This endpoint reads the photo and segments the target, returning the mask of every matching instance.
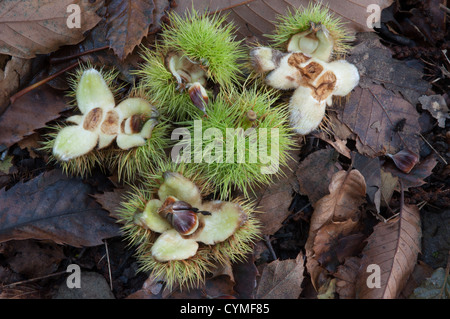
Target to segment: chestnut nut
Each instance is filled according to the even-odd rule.
[[[164,202],[162,206],[158,209],[158,214],[169,222],[176,231],[182,235],[187,236],[193,234],[198,228],[199,224],[198,213],[205,215],[211,215],[211,213],[206,211],[201,211],[184,201],[179,200],[172,196],[169,196]]]

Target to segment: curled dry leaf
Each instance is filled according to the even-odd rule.
[[[328,273],[326,267],[332,263],[332,270],[347,257],[352,256],[359,247],[362,241],[362,237],[357,234],[360,225],[359,220],[360,217],[359,206],[365,202],[366,188],[365,179],[358,170],[354,169],[350,171],[340,171],[333,175],[329,188],[329,194],[320,199],[315,205],[315,209],[311,217],[310,229],[307,242],[305,246],[307,262],[306,266],[314,286],[317,290],[327,281],[326,277]],[[332,248],[336,252],[331,252]]]
[[[367,244],[362,252],[361,265],[358,275],[358,280],[356,286],[356,297],[362,299],[395,299],[403,289],[416,264],[418,254],[420,250],[421,242],[421,230],[419,210],[417,206],[402,205],[403,206],[398,216],[386,222],[381,222],[376,225],[373,232],[367,240]],[[376,265],[380,267],[379,277],[380,288],[376,288],[367,284],[373,280],[369,277],[375,272],[367,270],[369,265]]]

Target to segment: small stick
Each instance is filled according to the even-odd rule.
[[[102,47],[96,48],[82,52],[69,56],[53,58],[50,58],[49,63],[52,64],[56,64],[79,57],[85,55],[99,51],[104,50],[109,48],[109,46],[104,46]]]
[[[271,244],[270,239],[268,235],[264,235],[264,240],[265,238],[266,245],[268,248],[271,254],[273,259],[276,260],[277,260],[277,257],[273,248]]]
[[[113,291],[112,277],[111,272],[110,261],[109,256],[109,252],[107,242],[106,240],[104,241],[105,245],[106,255],[107,259],[108,269],[109,276],[110,286],[111,291]]]
[[[0,288],[10,287],[23,284],[32,282],[47,278],[62,275],[68,273],[65,271],[61,271],[59,272],[47,275],[34,278],[26,280],[20,281],[5,285],[0,285]]]
[[[20,91],[11,96],[10,99],[11,104],[15,104],[13,103],[20,97],[38,87],[66,72],[73,68],[77,66],[79,62],[77,61],[77,62],[72,64],[64,69],[59,71],[52,75]]]
[[[437,151],[425,138],[421,133],[418,134],[426,143],[440,158],[447,166],[448,164],[447,162]]]

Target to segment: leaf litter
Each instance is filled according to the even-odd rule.
[[[449,205],[441,198],[440,202],[431,194],[444,194],[449,181],[444,173],[449,159],[448,149],[448,99],[441,88],[448,84],[445,77],[426,79],[423,64],[397,59],[400,45],[368,30],[352,1],[342,0],[329,3],[332,11],[352,21],[348,26],[356,34],[356,44],[347,58],[360,70],[361,82],[348,99],[329,111],[329,130],[308,136],[290,164],[291,171],[270,187],[256,192],[255,199],[266,214],[263,219],[265,230],[256,255],[208,279],[202,289],[190,292],[179,291],[169,294],[158,279],[137,274],[132,250],[124,249],[114,216],[124,189],[120,187],[101,187],[104,180],[96,177],[86,180],[65,177],[57,169],[31,176],[24,182],[17,174],[18,164],[41,157],[24,138],[41,132],[47,123],[59,117],[66,108],[62,90],[68,87],[62,77],[25,95],[12,104],[7,101],[30,77],[29,64],[13,64],[14,57],[1,66],[0,89],[4,92],[0,105],[1,144],[0,155],[10,153],[0,159],[6,168],[0,173],[1,191],[0,256],[7,256],[8,267],[1,266],[0,275],[8,282],[20,281],[25,273],[30,278],[59,273],[67,260],[74,260],[83,267],[111,277],[116,298],[309,298],[308,285],[317,288],[311,298],[401,298],[403,291],[413,291],[416,297],[426,298],[438,296],[448,277],[448,267],[437,269],[433,275],[413,282],[413,270],[420,267],[421,230],[420,213],[438,214]],[[133,84],[132,70],[139,64],[138,45],[152,45],[168,10],[184,13],[186,2],[161,1],[146,2],[112,1],[88,11],[90,22],[74,42],[55,38],[46,38],[45,50],[31,45],[22,50],[13,43],[4,53],[25,57],[27,62],[37,53],[49,53],[54,60],[69,57],[63,65],[36,58],[50,75],[79,59],[98,65],[117,68],[123,81]],[[228,14],[227,21],[236,23],[238,37],[266,42],[264,35],[273,32],[275,15],[295,6],[307,5],[308,1],[291,1],[289,5],[275,1],[254,1],[217,2],[200,0],[194,5],[197,9]],[[42,263],[31,264],[29,269],[20,269],[21,259],[10,254],[21,245],[29,245],[29,257],[42,251],[48,257],[47,272],[42,272]],[[384,272],[381,279],[382,289],[375,292],[366,288],[364,268],[370,263],[379,263]],[[388,155],[410,150],[419,156],[418,163],[407,173],[399,169]],[[2,297],[44,297],[39,292],[44,287],[32,283],[21,285],[18,289],[0,292]],[[444,58],[435,70],[449,70]],[[53,252],[41,244],[42,240],[50,240]],[[382,8],[387,8],[392,1],[378,1]],[[415,21],[418,30],[426,30],[426,25]],[[28,21],[21,26],[31,28],[35,22]],[[432,264],[431,252],[427,252],[426,260]],[[412,36],[403,29],[398,29],[397,33]],[[52,209],[47,209],[50,202],[58,204]],[[26,113],[34,114],[31,118],[19,116]],[[127,33],[126,23],[135,32]],[[398,11],[388,23],[396,20]],[[19,198],[29,198],[26,204]],[[140,9],[149,14],[139,15]],[[0,24],[9,23],[4,17]],[[95,52],[82,54],[93,48]],[[105,259],[107,250],[111,258]]]

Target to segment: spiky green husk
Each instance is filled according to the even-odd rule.
[[[165,150],[171,143],[170,139],[167,135],[170,127],[169,121],[165,121],[155,126],[149,139],[147,139],[146,144],[129,150],[122,150],[118,148],[109,148],[105,150],[105,160],[108,164],[106,165],[111,169],[118,169],[118,180],[130,181],[135,180],[141,173],[159,166],[161,162],[166,159]]]
[[[275,48],[282,50],[285,50],[288,42],[291,37],[296,34],[308,30],[310,27],[310,22],[314,22],[316,24],[320,23],[326,27],[334,41],[334,45],[333,49],[336,56],[343,56],[350,48],[349,42],[353,40],[353,38],[349,33],[345,26],[345,24],[339,17],[333,16],[328,7],[325,6],[320,3],[311,3],[306,7],[300,7],[293,10],[294,11],[288,10],[284,15],[280,15],[275,23],[276,28],[274,33],[265,35],[272,41]]]
[[[238,82],[242,74],[242,68],[238,62],[245,59],[245,52],[241,45],[241,41],[236,41],[233,35],[234,29],[233,24],[225,23],[225,17],[217,15],[202,15],[194,10],[186,13],[185,18],[170,12],[168,25],[163,27],[161,44],[156,44],[154,48],[147,48],[143,47],[141,55],[144,61],[141,68],[134,73],[140,77],[142,85],[150,96],[159,103],[159,107],[166,116],[178,121],[192,118],[202,113],[190,100],[187,90],[180,92],[177,81],[171,72],[165,66],[165,56],[172,51],[181,52],[193,61],[198,61],[203,65],[209,79],[222,87],[226,87]]]
[[[140,84],[145,90],[147,95],[151,97],[158,103],[159,108],[164,115],[170,118],[177,120],[192,118],[192,117],[202,113],[191,101],[187,91],[181,92],[177,89],[178,84],[172,73],[166,67],[164,61],[164,54],[158,46],[154,49],[143,48],[141,55],[144,61],[140,69],[135,72],[137,76],[142,80]]]
[[[245,54],[240,41],[235,40],[233,24],[226,22],[226,16],[201,14],[194,10],[186,12],[185,16],[183,17],[174,12],[169,14],[169,24],[163,27],[162,38],[166,50],[172,50],[183,52],[192,60],[201,62],[207,69],[208,76],[212,81],[224,86],[238,81],[241,71],[237,61],[244,58]]]
[[[118,211],[119,215],[119,221],[123,224],[122,231],[130,246],[136,246],[136,257],[139,263],[139,271],[150,272],[152,276],[165,281],[169,291],[177,284],[180,288],[187,288],[198,287],[204,280],[206,274],[214,270],[217,265],[242,260],[252,251],[252,245],[258,238],[259,224],[254,215],[253,205],[247,201],[235,200],[235,202],[240,204],[247,217],[245,222],[229,239],[215,245],[207,245],[201,244],[195,256],[185,260],[179,260],[164,262],[160,262],[154,259],[151,253],[152,246],[159,235],[143,227],[136,216],[145,209],[146,203],[157,196],[159,186],[164,182],[163,173],[167,171],[180,173],[198,186],[204,196],[213,190],[199,171],[192,167],[171,162],[163,162],[157,171],[145,173],[140,186],[131,186],[131,190],[124,199]]]
[[[105,149],[94,149],[87,154],[65,161],[60,161],[54,156],[52,151],[55,140],[58,133],[67,124],[55,124],[46,128],[50,131],[44,137],[40,150],[48,154],[48,162],[53,165],[59,164],[64,173],[70,176],[79,176],[84,178],[89,176],[96,166],[106,173],[116,170],[118,171],[118,179],[128,182],[135,180],[142,172],[159,166],[161,162],[165,160],[166,156],[164,150],[169,146],[171,142],[167,134],[170,127],[169,123],[166,121],[158,124],[153,130],[151,138],[147,140],[145,145],[126,150],[119,149],[113,144]]]
[[[220,199],[226,199],[234,189],[238,189],[247,197],[258,186],[269,185],[275,177],[282,174],[282,168],[287,165],[290,150],[294,149],[296,144],[293,138],[294,135],[288,124],[288,111],[284,105],[273,106],[279,96],[276,90],[268,88],[258,88],[256,85],[240,92],[235,89],[222,93],[208,106],[208,118],[202,118],[202,135],[209,129],[220,130],[224,142],[226,140],[227,130],[241,128],[245,131],[253,125],[256,130],[258,138],[256,153],[250,145],[249,138],[245,138],[245,148],[244,155],[246,160],[242,163],[238,163],[237,158],[239,149],[236,137],[233,150],[234,154],[232,162],[227,161],[226,145],[223,143],[223,151],[222,162],[213,161],[209,163],[202,159],[200,163],[196,158],[208,145],[213,143],[211,139],[202,139],[200,144],[196,146],[195,123],[191,122],[179,123],[189,129],[191,136],[191,163],[187,164],[196,167],[201,170],[209,182],[221,191],[218,195]],[[279,169],[272,174],[265,174],[261,172],[271,164],[261,160],[261,152],[265,151],[268,156],[273,155],[272,142],[276,143],[276,139],[272,139],[271,128],[278,129]],[[262,133],[261,129],[267,129],[267,148],[262,147],[259,139]],[[251,109],[257,114],[258,119],[252,123],[248,122],[247,113]],[[183,145],[185,141],[178,142]]]

